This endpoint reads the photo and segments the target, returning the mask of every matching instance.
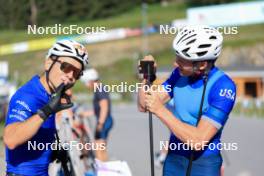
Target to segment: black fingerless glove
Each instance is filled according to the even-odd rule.
[[[67,109],[73,106],[73,104],[70,100],[70,99],[65,93],[65,85],[63,84],[61,84],[56,90],[54,94],[51,97],[51,98],[47,104],[37,111],[37,113],[44,121],[47,120],[50,115],[62,110]],[[62,104],[61,102],[61,98],[66,98],[67,102]]]

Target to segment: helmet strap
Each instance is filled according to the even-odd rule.
[[[198,70],[200,73],[199,66],[198,62],[193,62],[192,71],[191,77],[192,75],[192,77],[196,77],[200,75],[201,74],[197,74]]]
[[[55,59],[54,56],[50,56],[53,57],[53,58],[51,58],[53,61],[51,65],[48,70],[45,71],[46,79],[47,84],[51,92],[51,94],[55,93],[55,90],[56,88],[49,78],[49,74],[51,70],[56,62],[56,61],[58,58],[56,55]]]

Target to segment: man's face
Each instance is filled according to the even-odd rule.
[[[180,56],[176,56],[175,63],[174,61],[174,66],[179,68],[180,74],[183,76],[191,76],[193,73],[193,62],[179,57]]]
[[[74,59],[70,57],[59,57],[53,66],[49,74],[49,78],[52,83],[56,87],[57,87],[62,83],[64,83],[66,85],[71,84],[75,84],[76,80],[80,78],[79,77],[82,72],[82,67],[81,63]]]

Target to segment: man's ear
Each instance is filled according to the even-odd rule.
[[[208,64],[208,62],[206,61],[202,61],[200,62],[199,63],[199,69],[201,70],[205,70],[207,68]]]
[[[45,71],[49,70],[49,69],[51,66],[53,62],[51,58],[47,58],[45,61]]]

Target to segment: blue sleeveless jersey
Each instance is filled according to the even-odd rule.
[[[208,155],[213,154],[217,154],[221,151],[216,147],[214,147],[210,144],[214,143],[216,145],[222,141],[220,141],[222,130],[234,105],[236,94],[236,87],[233,81],[223,72],[216,67],[215,67],[210,71],[207,85],[202,112],[202,119],[206,119],[218,129],[218,132],[203,150],[195,152],[195,156]],[[183,122],[193,126],[196,126],[198,118],[199,110],[202,97],[203,87],[204,82],[202,78],[200,78],[193,80],[189,77],[185,77],[180,75],[179,70],[176,68],[172,73],[170,77],[163,83],[163,86],[173,100],[174,102],[174,108],[173,112],[174,116]],[[191,150],[186,150],[183,146],[179,144],[184,142],[180,141],[172,132],[170,139],[170,144],[176,144],[177,148],[173,148],[176,150],[170,150],[169,152],[189,157]],[[212,147],[208,147],[209,145]]]
[[[38,131],[37,134],[30,139],[31,144],[27,142],[17,147],[13,150],[11,150],[6,147],[6,154],[7,172],[23,175],[30,176],[34,175],[47,176],[48,174],[48,168],[50,161],[51,152],[51,148],[45,149],[40,148],[33,151],[34,141],[36,145],[41,144],[45,145],[54,142],[55,126],[55,119],[53,114],[51,117],[44,122]],[[22,122],[26,120],[36,113],[38,109],[44,106],[48,101],[50,97],[40,82],[40,78],[38,76],[34,76],[31,80],[21,87],[13,96],[9,104],[9,109],[6,118],[6,126],[12,124],[16,122]]]

